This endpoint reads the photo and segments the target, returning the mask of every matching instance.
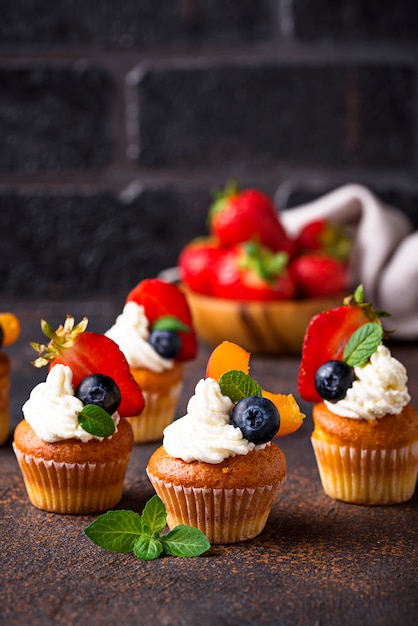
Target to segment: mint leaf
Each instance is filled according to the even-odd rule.
[[[233,403],[236,403],[240,400],[246,397],[255,395],[260,397],[262,394],[262,388],[258,383],[247,374],[239,370],[229,370],[220,377],[218,382],[220,386],[222,394],[230,397]]]
[[[143,560],[153,560],[159,557],[163,552],[163,546],[160,540],[151,536],[143,535],[137,538],[134,544],[133,549],[134,554],[139,558]]]
[[[209,541],[203,532],[193,527],[181,524],[172,529],[168,534],[160,536],[160,540],[163,546],[165,553],[175,556],[184,557],[193,557],[198,556],[209,549],[210,545]]]
[[[132,552],[135,542],[142,532],[142,525],[141,516],[132,511],[126,510],[119,510],[115,511],[110,511],[100,516],[87,527],[84,531],[87,536],[97,545],[110,551],[126,553]]]
[[[353,367],[363,365],[375,351],[382,341],[383,335],[383,330],[381,324],[374,322],[370,322],[359,327],[351,336],[345,347],[343,359],[347,364]]]
[[[142,514],[142,519],[143,525],[147,527],[152,532],[159,532],[165,528],[166,524],[166,510],[164,505],[160,498],[155,494],[146,504]]]
[[[190,327],[182,322],[179,318],[169,315],[165,315],[167,316],[162,316],[155,320],[151,326],[151,330],[163,330],[177,332],[183,331],[184,332],[190,332]]]
[[[107,437],[113,434],[116,430],[115,425],[110,415],[100,406],[93,404],[86,404],[81,410],[78,415],[78,422],[82,429],[91,434],[100,437]]]
[[[154,560],[163,554],[176,556],[189,557],[198,556],[210,548],[210,544],[204,533],[197,529],[186,525],[179,525],[165,535],[160,534],[166,523],[166,507],[156,494],[148,502],[143,511],[142,516],[132,511],[124,510],[110,511],[100,516],[83,531],[97,545],[110,551],[126,553],[132,552],[139,558],[143,560]]]

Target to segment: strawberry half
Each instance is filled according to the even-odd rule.
[[[111,377],[117,385],[121,394],[121,403],[117,411],[121,417],[137,416],[142,412],[145,402],[140,388],[133,378],[125,357],[115,342],[104,335],[85,331],[88,321],[85,317],[79,324],[74,326],[74,318],[68,315],[65,323],[55,331],[47,322],[41,320],[41,327],[44,333],[50,340],[47,345],[35,343],[31,343],[32,347],[38,352],[39,357],[33,363],[37,368],[49,364],[49,369],[58,363],[68,366],[72,371],[74,389],[87,376],[98,373]]]
[[[184,294],[177,285],[154,278],[141,281],[127,296],[126,302],[133,301],[144,307],[145,313],[151,327],[153,323],[161,317],[169,315],[175,317],[188,327],[190,331],[178,331],[182,341],[182,347],[175,359],[179,361],[186,361],[194,358],[197,353],[197,338],[193,327],[192,316],[187,300]]]
[[[288,236],[279,220],[273,203],[268,196],[256,189],[238,190],[236,185],[231,184],[226,187],[225,191],[217,194],[216,198],[209,211],[209,221],[211,234],[219,239],[221,246],[226,247],[235,245],[239,243],[253,239],[275,251],[284,251],[292,255],[295,247],[293,240]]]
[[[372,321],[377,322],[381,316],[388,315],[381,311],[374,311],[371,305],[363,302],[363,291],[360,285],[353,296],[344,299],[344,305],[320,313],[312,318],[306,330],[302,350],[302,356],[297,381],[299,394],[304,400],[312,402],[320,402],[321,398],[316,390],[314,382],[316,372],[321,365],[330,360],[342,360],[345,347],[352,334],[361,326]]]

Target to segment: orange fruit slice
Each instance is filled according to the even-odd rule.
[[[0,338],[2,335],[2,339],[0,342],[0,346],[6,346],[11,344],[15,342],[18,338],[20,334],[20,324],[18,319],[16,315],[7,311],[6,313],[0,313]]]

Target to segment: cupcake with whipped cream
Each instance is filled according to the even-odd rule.
[[[32,347],[38,352],[38,358],[32,363],[35,367],[50,366],[46,380],[36,385],[22,408],[24,418],[17,426],[14,433],[13,448],[21,470],[29,499],[33,505],[41,509],[58,513],[90,513],[112,508],[121,498],[124,479],[133,445],[132,427],[125,418],[133,412],[140,413],[144,405],[142,392],[130,374],[129,366],[122,352],[113,341],[101,334],[86,331],[87,317],[74,326],[74,318],[67,316],[65,323],[55,330],[43,319],[40,326],[49,340],[48,344],[32,343]]]
[[[187,524],[198,528],[204,532],[212,543],[221,544],[243,541],[257,536],[264,528],[272,506],[286,478],[286,460],[284,454],[272,440],[278,432],[280,421],[279,413],[272,401],[261,397],[261,389],[248,396],[248,386],[244,385],[245,392],[240,399],[228,391],[227,377],[237,378],[237,371],[227,372],[218,380],[209,377],[200,380],[196,386],[195,393],[189,400],[186,414],[165,428],[163,442],[150,458],[147,468],[147,472],[151,482],[167,509],[167,523],[171,529],[178,524]],[[236,392],[241,382],[237,379],[231,387]]]
[[[384,332],[378,315],[369,304],[363,303],[363,295],[361,290],[341,307],[329,310],[314,317],[306,331],[298,380],[299,392],[305,400],[314,401],[313,412],[314,429],[311,439],[324,492],[331,498],[357,504],[381,505],[401,503],[410,499],[415,491],[418,469],[418,412],[411,404],[407,384],[407,372],[403,364],[394,357],[382,341]]]
[[[104,511],[116,505],[121,498],[124,479],[133,445],[133,434],[129,423],[114,410],[109,418],[113,423],[112,434],[105,436],[93,435],[80,425],[80,413],[85,405],[74,393],[72,370],[67,366],[58,363],[52,367],[45,381],[35,386],[22,409],[24,418],[15,429],[13,446],[23,477],[29,499],[35,507],[51,512],[77,514]]]
[[[196,357],[197,349],[197,340],[193,326],[191,313],[185,296],[176,285],[157,279],[144,279],[128,295],[122,312],[116,319],[114,324],[105,334],[117,343],[127,359],[133,376],[141,388],[145,399],[145,407],[140,416],[132,416],[128,418],[133,429],[135,443],[144,443],[160,440],[164,429],[174,418],[183,385],[184,363]]]

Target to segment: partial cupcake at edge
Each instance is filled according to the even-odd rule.
[[[225,341],[215,348],[208,361],[206,375],[197,383],[194,394],[188,402],[186,414],[165,428],[162,445],[151,455],[146,471],[154,488],[166,507],[168,527],[173,528],[179,524],[191,525],[203,531],[211,543],[220,544],[233,543],[253,538],[263,530],[275,499],[281,489],[287,473],[285,456],[272,439],[295,432],[302,424],[305,417],[292,395],[276,394],[265,391],[249,374],[250,353],[234,343]]]
[[[124,479],[133,446],[133,431],[125,416],[142,413],[144,402],[142,392],[130,373],[128,363],[116,343],[103,335],[87,331],[87,317],[75,326],[73,317],[67,316],[65,323],[55,330],[43,320],[40,325],[50,341],[46,344],[32,344],[40,356],[32,363],[38,367],[49,365],[46,380],[35,386],[22,408],[24,418],[15,428],[13,447],[23,478],[29,500],[37,508],[56,513],[77,514],[104,511],[116,505],[121,500]]]
[[[364,301],[364,292],[361,284],[352,296],[347,297],[342,305],[314,316],[306,329],[298,378],[298,391],[303,400],[314,403],[312,443],[323,488],[326,494],[336,500],[365,505],[386,505],[403,503],[413,496],[416,486],[418,467],[418,411],[412,406],[407,384],[407,372],[403,364],[394,358],[384,342],[387,335],[382,324],[390,326],[390,315],[381,311],[374,311],[372,305]]]
[[[145,398],[145,407],[140,416],[133,415],[128,420],[133,428],[134,442],[138,444],[160,440],[164,429],[174,418],[183,385],[184,363],[195,358],[198,350],[197,338],[194,330],[192,317],[186,297],[177,285],[155,278],[141,280],[127,296],[122,313],[118,316],[113,325],[105,334],[117,343],[128,361],[132,375],[140,386]]]

